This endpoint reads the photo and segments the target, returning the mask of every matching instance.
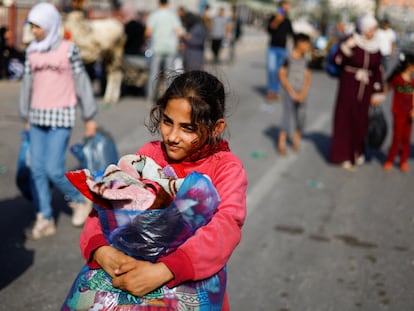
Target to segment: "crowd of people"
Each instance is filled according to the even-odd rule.
[[[141,185],[141,197],[137,197],[137,202],[150,202],[143,210],[149,209],[147,216],[151,221],[155,208],[161,213],[172,210],[171,218],[165,215],[159,225],[172,221],[172,231],[180,229],[179,234],[168,231],[158,232],[151,238],[149,232],[144,232],[144,237],[134,233],[142,220],[141,212],[127,224],[134,232],[125,231],[121,237],[130,241],[136,251],[128,252],[111,242],[116,229],[110,224],[111,233],[106,236],[107,225],[97,211],[105,206],[109,209],[127,209],[129,200],[120,200],[120,205],[107,206],[89,192],[84,192],[66,175],[65,162],[70,136],[76,120],[76,107],[80,105],[85,126],[85,137],[94,136],[97,130],[97,105],[90,80],[79,55],[79,49],[73,41],[63,38],[60,33],[62,22],[60,13],[53,4],[42,2],[32,6],[27,18],[34,38],[25,50],[24,74],[22,78],[19,102],[19,112],[29,136],[30,172],[34,222],[25,230],[26,239],[37,240],[56,234],[51,192],[52,186],[61,192],[73,210],[72,225],[84,227],[79,242],[88,268],[87,283],[77,288],[77,280],[61,310],[92,310],[99,306],[127,308],[131,310],[157,310],[161,308],[191,308],[229,310],[226,288],[226,264],[241,238],[241,231],[246,215],[247,176],[241,160],[232,152],[223,136],[226,128],[226,90],[224,84],[214,75],[199,69],[179,70],[170,80],[165,91],[154,98],[147,127],[152,134],[160,133],[160,139],[140,146],[135,156],[155,169],[153,174],[148,174],[148,168],[132,174],[119,164],[129,177],[137,179],[133,183],[113,188],[117,195],[110,202],[114,203],[129,185]],[[179,49],[179,42],[186,33],[177,14],[167,10],[167,0],[160,0],[159,8],[148,16],[144,35],[151,38],[153,70],[159,71],[159,62],[165,58],[172,65]],[[144,248],[151,252],[158,241],[171,240],[171,244],[162,244],[153,260],[143,256],[143,248],[135,248],[140,239],[144,239]],[[198,184],[190,178],[195,171],[209,185],[210,191],[205,193],[205,188],[198,189]],[[96,289],[95,273],[100,273],[111,283]],[[206,204],[212,207],[201,226],[199,214]],[[189,199],[180,201],[181,191],[188,191]],[[185,26],[194,26],[195,22],[186,15]],[[98,193],[104,197],[104,186],[101,181]],[[86,287],[91,288],[95,299],[91,299],[90,293],[85,294]],[[112,176],[110,184],[123,183]],[[185,218],[195,212],[197,217]],[[192,42],[190,35],[185,39]],[[158,224],[150,223],[151,228]]]
[[[37,240],[55,234],[56,230],[51,202],[51,184],[61,191],[73,211],[72,225],[84,226],[81,236],[81,250],[89,269],[101,269],[112,281],[112,287],[103,289],[102,297],[111,296],[112,289],[148,299],[132,301],[134,305],[175,306],[189,301],[192,288],[207,278],[216,278],[216,292],[207,288],[208,299],[198,299],[199,308],[213,306],[218,310],[229,310],[225,285],[226,263],[241,238],[241,231],[246,215],[246,199],[247,177],[242,163],[231,151],[223,136],[226,126],[226,91],[222,82],[204,69],[206,43],[210,43],[213,64],[221,63],[221,48],[228,43],[230,61],[234,61],[236,43],[242,33],[241,23],[235,7],[227,15],[224,8],[219,8],[215,16],[210,16],[208,4],[199,15],[180,7],[177,13],[170,9],[168,0],[159,0],[158,8],[143,18],[127,2],[120,11],[127,38],[123,56],[131,63],[151,52],[147,96],[151,103],[149,132],[160,134],[160,140],[150,142],[138,149],[136,156],[152,158],[161,169],[163,179],[184,179],[194,171],[207,175],[220,197],[220,202],[210,221],[195,232],[188,239],[153,262],[122,252],[109,242],[102,227],[101,219],[89,200],[65,177],[65,158],[71,131],[75,125],[76,105],[81,105],[86,137],[94,136],[97,130],[96,116],[97,106],[90,79],[79,55],[79,49],[72,41],[62,38],[60,31],[62,24],[60,12],[52,4],[43,2],[36,5],[30,10],[27,20],[34,38],[26,49],[19,104],[19,112],[30,137],[31,176],[32,180],[34,222],[25,232],[28,239]],[[378,21],[371,15],[365,15],[358,19],[355,32],[340,35],[339,47],[333,58],[340,70],[337,95],[333,116],[333,130],[329,156],[329,161],[351,171],[364,163],[370,107],[380,105],[385,99],[387,90],[393,90],[393,140],[383,169],[388,171],[393,167],[394,159],[399,156],[399,168],[407,173],[412,121],[414,117],[414,51],[404,50],[398,65],[393,67],[391,60],[396,52],[396,36],[390,32],[385,21],[378,33]],[[308,95],[313,80],[306,56],[312,48],[311,37],[304,33],[295,33],[289,16],[290,2],[281,0],[276,13],[267,21],[267,31],[270,37],[267,53],[267,88],[265,98],[269,101],[284,101],[278,144],[278,153],[286,157],[292,119],[294,123],[292,145],[294,152],[299,152],[301,138],[304,132]],[[7,45],[7,29],[1,29],[2,56],[11,54],[22,61],[23,57]],[[72,292],[77,298],[69,296],[62,310],[72,310],[72,305],[84,305],[87,301],[81,301],[81,293]],[[182,290],[183,283],[186,287],[180,295],[171,296],[169,291],[154,296],[154,291],[163,286]],[[161,73],[166,73],[166,89],[158,94],[155,86]],[[158,195],[160,186],[146,180],[143,187]],[[293,48],[289,51],[287,44],[289,37],[293,38]],[[7,76],[3,63],[3,58],[1,75]]]
[[[146,73],[140,78],[144,79],[148,76],[148,83],[135,83],[127,80],[125,84],[136,85],[146,84],[145,92],[148,98],[153,98],[161,69],[164,73],[178,69],[188,70],[203,69],[207,58],[206,54],[211,53],[211,62],[218,64],[222,62],[234,63],[236,43],[242,35],[242,24],[237,7],[220,7],[213,11],[210,6],[206,3],[200,12],[191,11],[183,6],[173,10],[167,0],[160,0],[157,9],[153,11],[138,11],[132,1],[127,1],[120,5],[117,16],[124,25],[126,40],[124,48],[124,66],[126,79],[129,79],[128,71],[134,73],[131,78],[135,80],[135,75],[143,71]],[[14,48],[8,45],[6,27],[1,32],[0,46],[1,50],[1,79],[13,78],[20,79],[23,71],[24,51],[19,52]],[[100,88],[105,88],[104,65],[99,63],[84,63],[85,67],[92,82],[96,79],[102,77]],[[60,9],[63,16],[75,10],[82,12],[87,19],[86,1],[72,0],[69,5]],[[10,72],[10,62],[16,67],[14,59],[20,61],[20,74],[16,75]],[[229,53],[225,59],[222,54],[223,47],[228,47]],[[156,21],[164,17],[169,18],[161,23]],[[170,33],[171,26],[175,31]]]
[[[142,66],[142,58],[146,57],[150,59],[147,88],[146,92],[148,100],[153,100],[157,96],[160,80],[166,78],[168,85],[168,72],[179,70],[199,70],[204,68],[206,60],[206,55],[210,48],[212,56],[211,61],[218,65],[222,60],[221,53],[223,46],[229,46],[228,62],[233,62],[235,57],[235,46],[242,33],[242,24],[235,6],[228,13],[223,6],[218,8],[216,14],[211,14],[211,8],[207,3],[200,14],[190,11],[181,6],[175,11],[170,8],[169,0],[160,0],[157,9],[151,12],[138,14],[132,2],[125,2],[121,7],[121,16],[124,23],[127,37],[125,48],[125,62],[134,66]],[[167,77],[163,77],[161,73],[167,75]]]
[[[409,48],[399,47],[396,32],[391,28],[387,19],[383,19],[379,23],[373,15],[367,14],[357,19],[355,30],[348,32],[340,22],[334,30],[337,47],[332,56],[332,62],[338,72],[338,87],[333,117],[333,130],[328,158],[330,162],[350,171],[355,171],[357,167],[365,163],[367,148],[367,138],[371,107],[380,106],[385,101],[388,91],[393,90],[392,110],[393,116],[393,138],[389,153],[383,168],[388,171],[393,167],[394,158],[399,155],[399,168],[406,173],[409,169],[407,162],[410,145],[411,125],[414,115],[413,105],[414,91],[413,51]],[[290,119],[295,120],[295,129],[292,135],[293,150],[297,152],[305,118],[306,96],[311,80],[311,72],[298,64],[305,53],[309,50],[309,46],[301,44],[306,38],[303,33],[294,33],[289,15],[290,6],[289,2],[282,0],[276,13],[269,18],[266,28],[270,38],[267,54],[267,72],[268,80],[266,101],[277,101],[283,93],[283,110],[278,142],[278,151],[282,156],[287,154],[286,144],[290,129]],[[286,47],[289,36],[293,38],[294,46],[290,53]]]

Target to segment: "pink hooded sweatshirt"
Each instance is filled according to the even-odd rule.
[[[162,168],[168,164],[172,166],[179,177],[183,177],[195,171],[209,176],[219,194],[221,201],[215,214],[210,222],[201,228],[175,251],[165,257],[161,257],[158,261],[163,263],[174,273],[174,279],[167,284],[168,287],[174,287],[186,281],[198,281],[209,277],[221,270],[227,263],[232,253],[241,240],[241,228],[244,223],[246,215],[246,206],[247,176],[242,163],[238,157],[230,151],[226,142],[222,141],[219,145],[219,149],[214,151],[204,150],[179,163],[170,162],[159,141],[154,141],[143,146],[137,153],[150,157]],[[93,260],[93,252],[98,248],[108,244],[102,232],[97,214],[94,210],[86,221],[80,239],[80,246],[82,253],[90,268],[99,268],[98,264]],[[226,293],[222,310],[230,310]]]

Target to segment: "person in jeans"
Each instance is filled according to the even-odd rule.
[[[230,21],[225,15],[225,9],[222,7],[218,9],[218,13],[212,20],[212,26],[210,34],[211,40],[211,49],[213,56],[213,63],[218,64],[219,63],[220,55],[224,40],[229,37],[230,33]]]
[[[270,36],[269,46],[267,52],[267,71],[268,81],[266,99],[270,101],[278,100],[280,88],[279,72],[280,68],[284,62],[287,55],[287,47],[286,49],[288,35],[289,36],[293,35],[293,30],[291,22],[288,16],[290,6],[287,1],[281,1],[279,4],[279,8],[277,14],[270,17],[267,27],[267,30]]]
[[[85,136],[93,136],[96,132],[96,123],[93,119],[97,111],[97,107],[90,82],[80,58],[78,49],[73,42],[61,39],[59,32],[61,25],[61,18],[59,13],[53,5],[48,3],[39,3],[30,10],[28,18],[35,40],[31,42],[26,51],[25,71],[22,82],[19,103],[19,114],[25,122],[25,128],[29,130],[30,142],[30,166],[35,195],[33,195],[37,214],[35,222],[25,231],[27,238],[35,240],[55,234],[56,230],[53,215],[51,190],[50,183],[64,195],[73,211],[72,224],[76,226],[82,226],[93,206],[65,177],[65,164],[67,149],[72,129],[75,124],[76,105],[79,98],[82,105],[83,115],[85,122]]]
[[[177,14],[169,9],[168,0],[159,0],[159,5],[158,9],[151,13],[148,18],[145,33],[146,38],[150,38],[150,46],[152,53],[152,57],[150,67],[149,79],[147,89],[147,97],[150,101],[155,100],[155,89],[157,89],[157,83],[154,84],[163,64],[165,73],[174,70],[183,68],[174,68],[176,67],[174,63],[178,55],[179,45],[179,39],[183,32],[183,28],[180,20]]]

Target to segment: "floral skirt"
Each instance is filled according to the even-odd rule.
[[[211,277],[202,281],[192,282],[187,282],[173,288],[163,286],[156,290],[142,297],[135,296],[112,286],[112,280],[110,276],[101,269],[91,269],[85,265],[78,275],[60,311],[82,311],[86,310],[95,311],[155,311],[159,310],[200,311],[220,311],[222,307],[226,285],[226,267]]]

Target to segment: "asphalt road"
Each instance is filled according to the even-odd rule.
[[[267,104],[262,100],[266,83],[265,60],[266,35],[250,29],[240,44],[236,64],[207,68],[221,77],[229,88],[229,129],[227,134],[233,150],[244,162],[249,178],[247,221],[243,229],[243,240],[230,259],[228,287],[232,310],[311,311],[389,310],[396,311],[414,310],[414,298],[412,290],[414,284],[413,205],[413,173],[404,174],[396,168],[390,172],[383,172],[382,164],[390,142],[390,133],[381,150],[369,151],[367,163],[352,173],[329,164],[327,160],[331,131],[331,119],[337,82],[322,72],[314,71],[307,114],[307,124],[300,152],[282,158],[274,152],[281,115],[281,104]],[[56,235],[36,242],[25,240],[22,229],[29,223],[30,203],[21,197],[14,183],[20,132],[22,125],[17,115],[18,82],[0,82],[0,190],[0,234],[2,241],[0,245],[0,310],[59,310],[76,275],[83,264],[78,245],[79,230],[70,225],[70,212],[58,194],[54,197],[58,230]],[[132,153],[151,137],[143,125],[148,112],[148,106],[141,97],[125,96],[116,107],[102,106],[97,121],[114,136],[120,154]],[[72,136],[72,143],[82,140],[82,127],[80,121]],[[69,153],[67,163],[68,169],[76,166],[76,160]],[[383,106],[389,117],[390,98]],[[409,163],[414,169],[414,147]]]

